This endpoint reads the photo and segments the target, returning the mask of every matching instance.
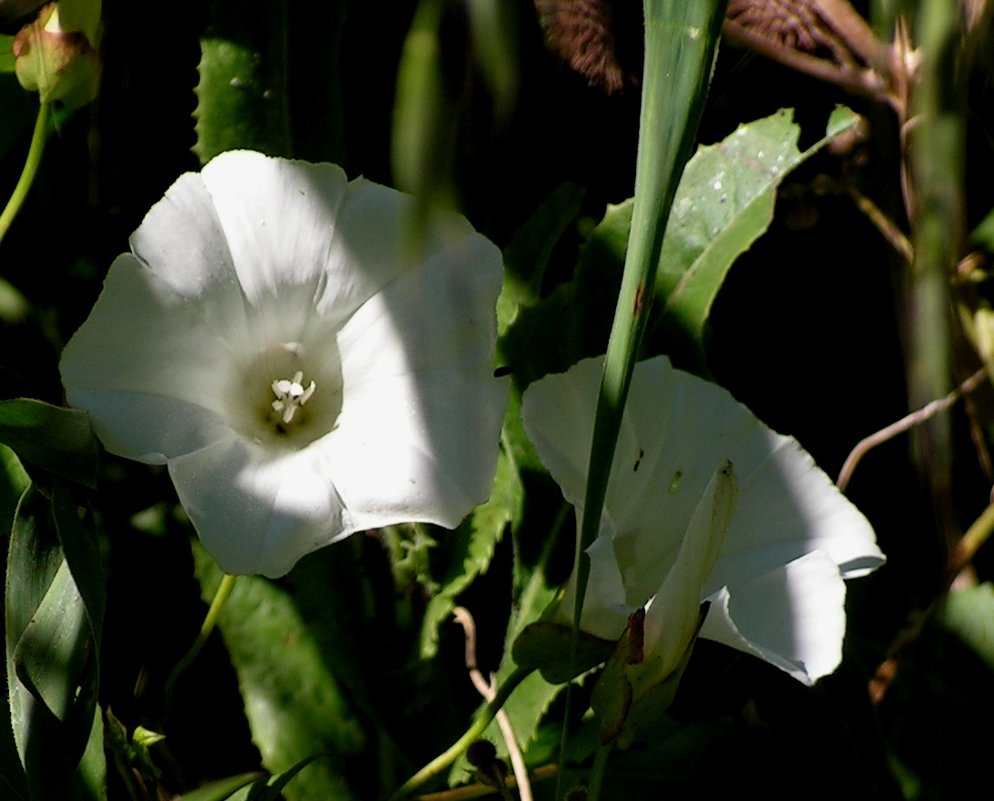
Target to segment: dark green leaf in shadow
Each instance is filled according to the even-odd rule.
[[[346,800],[355,797],[348,775],[349,767],[366,746],[367,738],[327,661],[314,633],[303,618],[292,596],[283,588],[261,577],[239,576],[219,619],[219,627],[236,673],[254,741],[262,756],[264,765],[273,772],[287,771],[300,761],[319,754],[327,754],[284,790],[287,801],[316,801],[331,798]],[[204,598],[210,600],[222,576],[211,559],[197,543],[195,547],[196,567]]]
[[[614,311],[612,303],[604,300],[616,298],[620,283],[631,213],[630,207],[609,207],[608,212],[582,248],[575,273],[569,282],[558,285],[547,297],[531,305],[519,305],[516,316],[506,321],[508,328],[497,344],[501,361],[511,367],[516,386],[522,390],[535,380],[550,373],[563,372],[582,358],[604,353]]]
[[[8,697],[14,738],[33,799],[100,798],[103,792],[104,763],[100,719],[95,713],[98,684],[99,629],[103,612],[103,597],[94,547],[64,487],[56,481],[53,502],[32,487],[26,490],[18,507],[9,545],[5,599]]]
[[[237,791],[265,778],[260,772],[250,772],[222,779],[177,797],[174,801],[225,801],[233,797]]]
[[[0,400],[0,442],[8,446],[24,460],[64,478],[72,480],[92,488],[96,482],[98,445],[88,417],[84,412],[58,407],[32,399]]]
[[[609,659],[615,650],[615,643],[602,639],[581,631],[579,634],[575,660],[571,660],[572,631],[570,626],[549,621],[539,621],[527,625],[514,642],[512,654],[515,662],[520,666],[537,668],[548,682],[555,684],[564,683]]]
[[[949,593],[942,612],[942,621],[944,625],[962,639],[990,667],[994,670],[994,586],[989,581],[978,586],[960,588]]]
[[[567,183],[557,188],[549,197],[545,199],[521,228],[517,230],[504,250],[505,275],[501,293],[497,301],[498,334],[502,337],[514,321],[520,308],[538,302],[543,280],[553,250],[569,226],[577,218],[585,191],[575,184]]]

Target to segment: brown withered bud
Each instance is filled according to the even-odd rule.
[[[622,89],[624,78],[622,69],[616,57],[611,4],[609,0],[534,0],[548,48],[586,78],[590,84],[601,88],[608,94],[615,94]]]

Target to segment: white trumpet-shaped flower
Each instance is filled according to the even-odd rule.
[[[646,668],[659,659],[671,670],[694,634],[699,603],[711,601],[700,635],[760,657],[807,684],[833,671],[840,662],[845,625],[845,579],[866,575],[885,562],[870,525],[793,438],[774,433],[724,389],[672,368],[663,356],[636,365],[613,464],[599,535],[589,549],[591,569],[580,627],[602,638],[618,639],[631,612],[645,606],[644,645]],[[564,374],[547,376],[526,389],[522,409],[525,428],[542,460],[580,517],[603,358],[580,362]],[[570,618],[572,592],[561,606],[564,619]]]
[[[147,463],[166,463],[180,500],[209,552],[225,572],[282,575],[304,554],[357,531],[405,521],[425,521],[451,527],[489,495],[508,385],[492,376],[495,339],[495,304],[503,273],[500,251],[456,214],[431,214],[420,227],[412,197],[361,179],[349,182],[337,166],[276,159],[248,151],[219,155],[199,173],[182,175],[148,214],[130,241],[132,252],[115,259],[93,312],[64,350],[61,369],[69,403],[87,412],[108,451]]]

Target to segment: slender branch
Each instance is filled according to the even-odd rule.
[[[518,667],[498,688],[492,701],[488,703],[465,733],[448,749],[430,762],[410,778],[390,796],[390,801],[398,801],[410,795],[414,790],[437,776],[455,761],[458,756],[473,742],[479,738],[516,688],[533,670]]]
[[[472,683],[487,703],[494,701],[495,690],[494,680],[487,681],[477,666],[476,655],[476,633],[474,619],[468,610],[462,607],[457,607],[452,611],[456,621],[463,627],[465,636],[465,659]],[[505,710],[501,709],[495,717],[504,739],[521,801],[532,801],[533,797],[523,756],[510,720]]]
[[[468,801],[496,793],[496,788],[482,783],[476,783],[469,785],[427,794],[416,796],[414,801]],[[558,764],[547,764],[531,770],[529,774],[532,781],[546,780],[558,775]],[[508,786],[513,789],[516,785],[515,777],[508,777]]]
[[[892,105],[893,100],[887,84],[873,68],[846,68],[834,62],[784,45],[752,30],[730,19],[726,19],[721,33],[729,40],[782,64],[787,67],[840,87],[848,92]]]
[[[978,370],[959,386],[942,398],[931,402],[860,441],[852,450],[841,469],[836,483],[840,490],[845,490],[858,463],[868,451],[889,440],[920,425],[951,406],[961,397],[977,388],[987,373],[986,366]]]
[[[42,158],[47,137],[48,119],[51,106],[47,103],[41,103],[38,112],[29,149],[22,172],[6,206],[0,216],[0,241],[2,241],[14,219],[20,210],[33,182]]]
[[[196,639],[182,659],[178,662],[168,676],[165,686],[165,696],[167,709],[170,705],[176,682],[182,674],[194,661],[215,627],[219,616],[234,586],[236,576],[224,574],[217,588],[203,623]]]

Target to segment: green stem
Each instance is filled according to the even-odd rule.
[[[0,216],[0,241],[2,241],[14,219],[22,206],[32,184],[42,157],[47,138],[48,120],[51,105],[41,102],[39,109],[27,157],[20,177],[14,189],[6,206]]]
[[[389,801],[399,801],[409,795],[417,788],[437,776],[455,761],[458,756],[466,750],[470,744],[480,737],[517,687],[534,670],[530,668],[517,668],[498,689],[493,699],[489,702],[466,732],[450,748],[430,762],[409,779],[390,797]]]
[[[224,574],[215,593],[197,638],[183,658],[177,664],[170,673],[167,679],[165,687],[165,695],[167,708],[171,705],[171,701],[176,682],[182,674],[194,661],[215,627],[221,611],[231,593],[235,582],[236,576]]]
[[[609,756],[612,749],[612,744],[609,743],[600,745],[595,753],[594,760],[588,783],[587,796],[587,801],[598,801],[602,787],[604,775]]]
[[[573,614],[575,627],[570,651],[575,659],[580,621],[590,569],[586,550],[597,537],[613,458],[634,367],[649,316],[666,224],[679,179],[690,155],[703,106],[727,0],[644,0],[645,52],[633,214],[622,282],[606,355],[594,426],[583,512],[575,557],[576,592]],[[561,745],[561,765],[566,746],[568,705]],[[555,797],[562,798],[562,779]]]

